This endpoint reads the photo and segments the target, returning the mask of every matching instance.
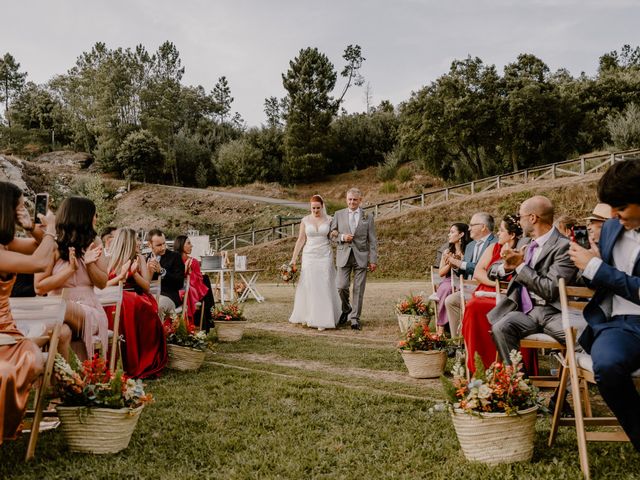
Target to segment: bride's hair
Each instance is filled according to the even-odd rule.
[[[310,199],[310,203],[314,202],[318,202],[322,204],[324,207],[324,202],[323,198],[319,195],[317,194],[313,194]]]

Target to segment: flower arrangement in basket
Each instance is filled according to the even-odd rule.
[[[284,283],[295,282],[295,278],[297,273],[297,268],[294,264],[286,263],[281,265],[279,269],[279,274],[281,279]]]
[[[470,380],[466,377],[464,367],[458,363],[453,368],[453,381],[441,376],[445,391],[453,407],[451,412],[454,425],[463,453],[467,459],[492,464],[528,461],[532,458],[535,429],[536,414],[539,409],[546,411],[536,388],[524,376],[522,369],[522,357],[519,351],[513,350],[510,355],[511,366],[500,362],[494,362],[485,371],[481,357],[476,352],[475,359],[476,371]]]
[[[234,289],[236,296],[240,297],[245,291],[247,287],[247,285],[243,282],[239,281],[234,284]]]
[[[242,309],[239,304],[234,302],[216,306],[212,310],[213,319],[218,337],[219,341],[236,341],[241,339],[243,334],[245,325],[247,322]]]
[[[141,381],[127,378],[120,368],[114,373],[109,370],[104,359],[97,356],[80,364],[75,354],[71,352],[70,362],[65,361],[63,357],[57,354],[54,361],[55,390],[62,400],[62,404],[56,407],[62,430],[71,451],[94,453],[115,453],[127,447],[144,405],[153,401],[151,394],[146,394]]]
[[[448,342],[445,337],[431,332],[429,328],[428,321],[424,319],[410,325],[405,334],[405,338],[398,343],[398,347],[411,377],[416,378],[436,378],[442,375],[446,363]]]
[[[411,294],[396,303],[395,308],[401,333],[405,333],[413,323],[417,322],[429,315],[429,304],[422,295],[415,295]]]
[[[164,325],[167,336],[167,345],[169,361],[166,367],[178,370],[196,370],[201,366],[205,358],[205,352],[208,346],[207,333],[204,331],[195,332],[195,325],[186,321],[182,315],[175,315],[170,320],[166,321]]]

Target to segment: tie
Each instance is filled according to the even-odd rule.
[[[528,314],[533,308],[533,304],[529,293],[527,287],[521,286],[521,308],[524,314]],[[530,243],[525,255],[525,265],[532,266],[532,263],[534,252],[538,245],[535,240]]]
[[[356,221],[356,212],[358,211],[349,211],[349,223],[352,235],[353,233],[354,235],[357,226]]]
[[[484,241],[478,241],[475,246],[474,248],[474,252],[472,262],[476,264],[479,258],[479,254],[482,248]]]

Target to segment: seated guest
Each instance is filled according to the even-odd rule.
[[[190,285],[189,287],[187,303],[187,312],[184,312],[190,323],[195,324],[196,303],[202,301],[201,308],[204,308],[203,327],[208,326],[210,322],[210,312],[213,305],[213,295],[210,288],[205,284],[203,275],[200,268],[200,264],[198,260],[190,256],[192,251],[192,246],[191,242],[187,236],[181,235],[174,240],[174,250],[180,254],[185,266],[185,275],[188,276]]]
[[[120,331],[124,339],[121,350],[124,371],[130,377],[142,379],[157,376],[164,368],[168,359],[166,341],[163,327],[158,314],[158,305],[153,295],[149,293],[149,274],[146,261],[143,256],[137,253],[136,232],[128,227],[117,230],[112,245],[112,254],[109,261],[109,285],[116,285],[121,281],[125,282],[120,318]],[[110,307],[108,311],[112,326],[113,322],[114,307]]]
[[[590,243],[593,244],[598,245],[599,243],[601,232],[604,222],[612,218],[611,207],[604,203],[598,203],[594,208],[591,215],[585,218],[587,225],[587,229]]]
[[[42,228],[34,228],[24,202],[22,191],[16,186],[7,182],[0,182],[0,333],[4,339],[0,346],[0,445],[7,439],[15,438],[25,412],[30,391],[32,384],[43,371],[44,363],[42,352],[36,344],[22,335],[12,319],[9,301],[9,297],[17,273],[32,274],[43,270],[53,255],[55,244],[55,217],[50,211],[46,217],[41,216]],[[16,223],[31,234],[32,238],[15,238]]]
[[[452,275],[459,275],[458,270],[453,267],[450,261],[452,259],[462,259],[466,246],[469,242],[469,235],[468,226],[463,223],[455,223],[451,225],[448,235],[448,246],[441,256],[439,266],[438,274],[443,279],[436,292],[437,300],[437,333],[441,335],[444,334],[444,329],[448,322],[445,305],[445,300],[452,292]]]
[[[116,229],[116,227],[108,226],[103,229],[100,234],[100,237],[103,244],[104,251],[106,256],[110,256],[111,247],[111,243],[113,240]]]
[[[161,230],[153,229],[148,234],[148,241],[151,249],[151,253],[148,258],[148,267],[152,275],[153,280],[161,278],[161,293],[159,303],[159,311],[162,321],[168,316],[174,315],[176,307],[181,304],[180,291],[184,287],[185,268],[180,254],[173,251],[167,250],[165,237]]]
[[[16,275],[16,280],[12,288],[11,292],[11,296],[16,298],[21,297],[35,297],[36,295],[34,283],[34,274],[25,274],[21,273]]]
[[[472,278],[477,263],[486,249],[497,241],[496,237],[492,234],[494,227],[494,218],[488,213],[481,212],[473,214],[469,227],[469,231],[472,241],[466,246],[463,260],[450,258],[451,265],[459,270],[464,276],[464,278]],[[450,294],[445,300],[445,304],[451,336],[454,337],[458,336],[461,311],[460,298],[459,294]]]
[[[598,199],[610,205],[613,218],[603,225],[598,246],[587,250],[574,243],[570,247],[569,256],[583,272],[582,276],[596,292],[584,310],[584,317],[589,324],[579,339],[580,345],[591,355],[595,377],[601,395],[620,423],[636,450],[640,453],[640,398],[632,379],[632,373],[640,368],[640,232],[640,161],[630,160],[613,164],[601,178],[598,185]]]
[[[77,352],[81,359],[90,358],[94,356],[94,335],[98,337],[102,346],[108,345],[108,334],[107,317],[94,291],[94,287],[105,288],[107,281],[107,263],[100,240],[95,230],[96,212],[95,204],[90,199],[82,197],[69,197],[62,202],[57,215],[57,247],[44,272],[35,274],[35,290],[39,294],[61,295],[64,289],[66,302],[65,323],[70,327],[74,337],[82,340]],[[102,354],[106,356],[106,349],[102,348]]]
[[[570,285],[576,276],[577,270],[568,255],[569,240],[553,226],[554,206],[548,198],[541,196],[535,196],[521,203],[519,214],[520,224],[524,234],[533,240],[526,246],[526,252],[505,247],[502,253],[504,270],[513,275],[505,297],[487,314],[492,327],[492,334],[500,356],[505,363],[509,362],[509,354],[511,350],[518,349],[520,340],[529,335],[542,332],[549,335],[558,341],[564,343],[564,332],[562,326],[559,297],[558,278],[563,277]]]
[[[501,253],[504,248],[515,248],[522,236],[522,232],[517,215],[506,215],[499,226],[497,243],[490,249],[486,249],[479,261],[474,272],[474,279],[480,282],[470,301],[466,303],[462,329],[467,355],[467,366],[470,372],[475,372],[475,353],[479,354],[486,369],[496,359],[497,351],[490,333],[491,327],[487,318],[487,313],[496,306],[495,291],[495,279],[506,281],[510,279],[510,275],[500,276],[497,266],[502,263]],[[523,360],[528,371],[535,375],[537,370],[535,351],[523,350]]]
[[[577,225],[577,221],[574,217],[567,215],[562,215],[556,220],[555,225],[556,229],[563,235],[568,238],[572,238],[572,231],[573,227]]]

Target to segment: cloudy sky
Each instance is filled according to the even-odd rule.
[[[32,81],[42,83],[72,67],[76,58],[99,40],[111,48],[144,45],[151,52],[167,39],[175,43],[181,54],[187,84],[200,84],[209,92],[221,75],[227,76],[235,101],[233,106],[251,126],[264,122],[263,101],[268,96],[285,96],[280,76],[302,47],[317,47],[329,57],[339,72],[343,65],[341,55],[348,44],[360,44],[366,59],[362,71],[371,88],[374,105],[386,98],[396,104],[408,98],[411,93],[447,71],[452,60],[472,55],[501,69],[523,52],[532,53],[543,59],[553,70],[565,66],[573,75],[595,73],[599,56],[625,44],[640,45],[640,0],[223,0],[56,0],[22,0],[5,3],[1,10],[0,53],[11,52]],[[350,90],[345,106],[349,112],[363,111],[365,107],[364,89]],[[343,85],[339,78],[336,94]]]

